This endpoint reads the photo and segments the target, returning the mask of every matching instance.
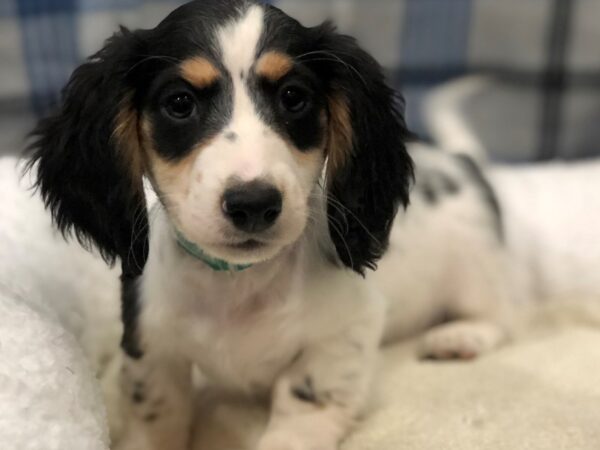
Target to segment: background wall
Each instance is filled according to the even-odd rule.
[[[387,68],[390,81],[406,96],[408,124],[425,139],[431,136],[422,103],[433,89],[448,81],[472,74],[483,74],[489,82],[460,103],[460,111],[478,133],[478,137],[497,160],[520,161],[565,157],[569,158],[595,155],[599,153],[600,86],[600,2],[596,0],[277,0],[271,2],[307,25],[316,25],[326,18],[334,18],[341,30],[354,35]],[[22,136],[37,117],[51,110],[59,97],[59,92],[74,67],[101,46],[102,42],[122,24],[132,28],[155,26],[168,12],[182,2],[177,0],[1,0],[0,5],[0,151],[14,151],[22,146]]]

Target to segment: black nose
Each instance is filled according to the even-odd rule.
[[[272,226],[280,215],[282,207],[282,197],[280,191],[271,185],[261,181],[254,181],[246,183],[239,184],[227,189],[223,195],[222,208],[224,213],[233,223],[238,229],[248,232],[260,232],[265,230]]]

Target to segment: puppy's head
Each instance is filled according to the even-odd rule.
[[[338,34],[330,24],[308,29],[275,8],[241,0],[224,2],[203,0],[178,8],[154,29],[131,32],[123,29],[106,42],[106,46],[75,71],[64,92],[63,104],[57,114],[40,122],[32,148],[32,163],[37,163],[38,185],[62,232],[74,231],[81,242],[95,244],[108,261],[120,256],[125,272],[140,272],[147,255],[148,224],[142,181],[147,176],[168,213],[173,229],[214,257],[241,264],[266,260],[298,239],[311,219],[314,195],[326,195],[330,235],[341,262],[359,273],[372,266],[383,253],[398,203],[407,203],[408,185],[412,170],[403,142],[408,134],[390,88],[385,85],[380,66],[349,37]]]

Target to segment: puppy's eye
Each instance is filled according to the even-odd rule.
[[[164,107],[167,114],[173,118],[178,119],[184,119],[189,117],[195,112],[196,108],[196,104],[193,97],[189,94],[185,93],[179,93],[171,96],[167,99]]]
[[[281,103],[285,110],[296,114],[301,112],[307,108],[308,102],[308,96],[307,92],[300,88],[292,86],[284,88],[281,92]]]

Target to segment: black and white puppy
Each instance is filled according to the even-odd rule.
[[[394,93],[385,83],[380,66],[348,36],[338,34],[329,23],[307,29],[274,7],[245,0],[201,0],[179,7],[154,29],[133,32],[123,29],[74,73],[65,90],[61,111],[39,123],[31,150],[39,188],[60,230],[74,233],[83,244],[97,247],[108,262],[119,260],[122,266],[122,318],[124,322],[122,388],[128,419],[119,447],[182,450],[189,446],[191,422],[191,366],[196,366],[215,383],[241,392],[273,394],[269,427],[257,447],[261,450],[335,450],[366,398],[377,349],[384,333],[388,339],[419,330],[445,315],[473,319],[435,329],[425,338],[424,353],[439,357],[470,357],[495,346],[505,336],[495,307],[481,306],[504,296],[500,259],[492,256],[500,240],[477,169],[468,160],[415,149],[424,175],[412,212],[393,223],[398,207],[407,204],[413,168],[404,144],[408,134]],[[457,197],[443,227],[421,218],[440,192]],[[392,232],[391,255],[375,276],[364,277],[386,250]],[[460,187],[452,180],[470,178],[478,182]],[[450,243],[441,255],[439,239]],[[392,300],[386,323],[386,297]],[[147,198],[151,190],[159,201]]]

